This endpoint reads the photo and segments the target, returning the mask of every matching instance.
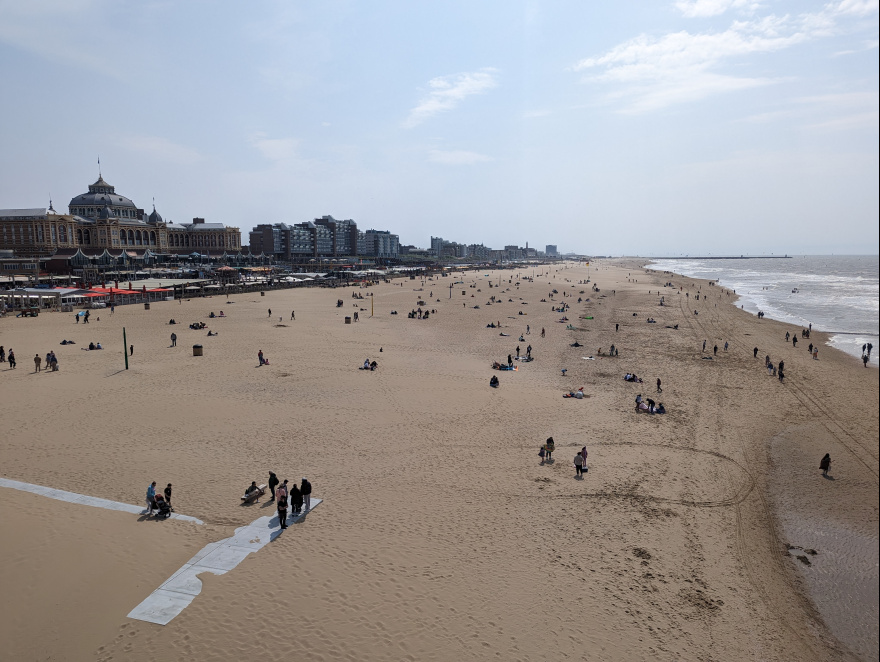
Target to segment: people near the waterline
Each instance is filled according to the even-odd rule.
[[[153,515],[153,511],[156,510],[156,488],[157,484],[154,480],[148,487],[146,493],[146,501],[148,509],[148,515],[151,516]]]
[[[307,513],[310,509],[310,502],[312,490],[312,486],[305,476],[303,477],[301,482],[300,489],[303,501],[303,505]]]
[[[278,486],[280,481],[275,473],[269,470],[269,475],[268,486],[270,490],[271,494],[271,499],[273,502],[276,498],[276,486]]]
[[[830,454],[826,453],[822,459],[821,459],[819,468],[822,470],[822,475],[827,477],[830,470],[831,462]]]
[[[812,352],[812,358],[815,360],[819,359],[818,358],[818,346],[814,346]]]
[[[490,387],[497,388],[499,385],[499,381],[498,377],[493,375],[491,378],[489,383]]]

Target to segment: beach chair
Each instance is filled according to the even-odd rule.
[[[257,486],[257,489],[248,494],[241,497],[242,503],[249,503],[256,500],[260,497],[264,495],[268,485],[263,484]]]

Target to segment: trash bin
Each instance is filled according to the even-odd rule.
[[[345,316],[345,324],[351,324],[352,322],[352,318],[349,316]]]
[[[203,346],[200,344],[197,344],[193,345],[193,356],[203,356]]]
[[[146,310],[150,310],[150,304],[149,302],[145,302],[144,305],[144,309]]]

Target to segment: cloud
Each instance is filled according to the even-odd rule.
[[[606,101],[624,104],[623,112],[640,113],[661,109],[675,104],[697,101],[711,95],[738,91],[774,83],[781,79],[732,75],[722,72],[723,67],[738,64],[749,57],[781,51],[816,39],[846,32],[850,27],[841,23],[848,16],[864,16],[876,10],[877,2],[868,0],[843,0],[824,6],[820,11],[792,16],[768,16],[746,21],[735,21],[724,31],[693,33],[685,30],[654,37],[644,34],[619,44],[603,54],[581,60],[571,68],[575,72],[589,72],[584,82],[617,84],[616,88],[605,97]],[[675,5],[689,16],[707,16],[734,7],[752,7],[748,3],[738,0],[682,0]]]
[[[299,143],[298,140],[290,138],[270,138],[264,133],[260,132],[255,134],[251,139],[251,143],[265,158],[276,163],[293,160],[297,155],[296,149]]]
[[[164,137],[154,136],[133,135],[124,137],[119,140],[120,146],[127,149],[162,161],[185,165],[193,164],[203,160],[203,156],[196,150],[174,142]]]
[[[758,9],[760,5],[752,0],[678,0],[673,4],[682,14],[685,18],[698,18],[716,16],[724,13],[730,9],[740,9],[747,13],[752,13]]]
[[[433,149],[429,151],[428,160],[435,163],[446,165],[471,165],[476,163],[494,161],[489,156],[473,152],[460,150],[446,151]]]
[[[484,68],[474,72],[462,73],[439,77],[430,80],[428,84],[428,92],[410,112],[403,124],[404,128],[411,128],[440,113],[455,109],[466,97],[483,93],[497,86],[496,69],[492,68]]]

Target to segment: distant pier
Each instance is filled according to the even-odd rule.
[[[788,255],[780,256],[771,255],[769,256],[764,255],[758,256],[739,255],[741,256],[677,256],[657,257],[643,256],[647,259],[658,260],[719,260],[762,259],[790,259],[793,257]]]

